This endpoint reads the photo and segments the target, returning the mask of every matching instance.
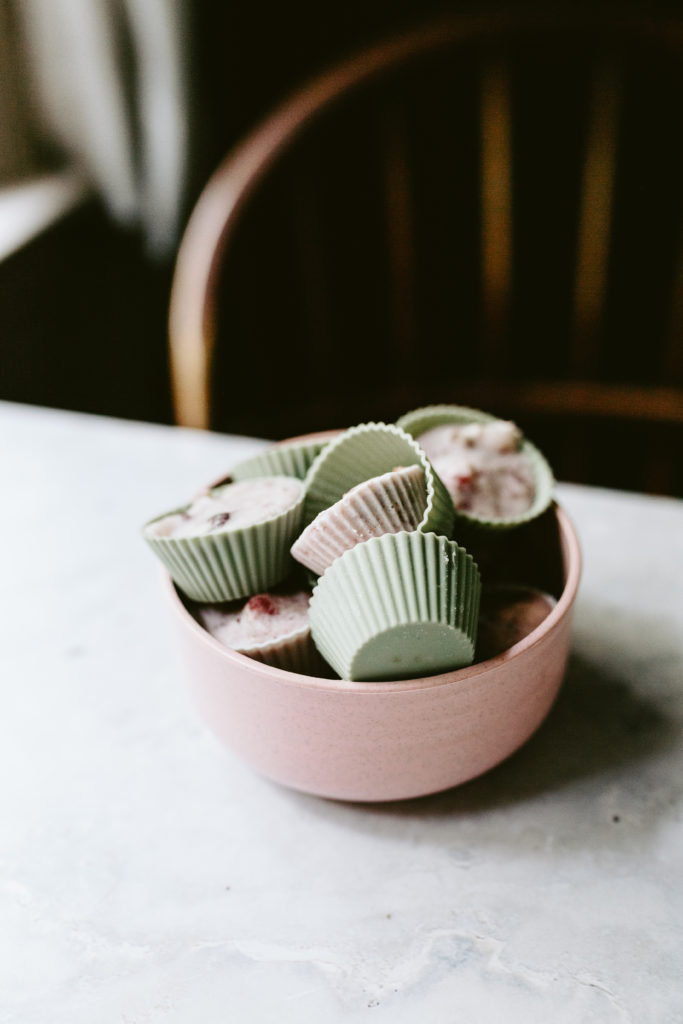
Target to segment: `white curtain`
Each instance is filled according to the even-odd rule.
[[[23,70],[19,44],[8,0],[0,0],[0,186],[22,180],[31,173],[33,166]]]
[[[177,239],[186,169],[188,134],[187,47],[185,33],[185,0],[15,0],[16,15],[22,28],[27,56],[27,70],[42,128],[84,172],[103,197],[113,216],[124,224],[141,223],[151,250],[162,255],[171,251]]]

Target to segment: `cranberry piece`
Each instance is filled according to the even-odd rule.
[[[276,604],[269,595],[264,593],[255,595],[247,602],[246,607],[249,611],[265,615],[272,615],[277,614],[278,610]]]
[[[230,513],[226,511],[213,515],[208,522],[208,527],[210,531],[216,530],[225,524],[230,518]]]
[[[458,491],[458,498],[456,507],[463,511],[467,511],[471,509],[473,503],[475,482],[477,475],[476,469],[471,471],[472,472],[456,474],[455,481]]]

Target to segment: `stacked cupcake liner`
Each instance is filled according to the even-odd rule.
[[[298,501],[284,512],[265,521],[237,529],[230,529],[189,537],[155,537],[145,529],[143,535],[148,544],[167,568],[171,576],[185,594],[194,600],[206,602],[224,602],[251,595],[281,582],[288,574],[292,565],[289,549],[300,531],[302,523],[304,494]]]
[[[546,511],[552,501],[555,481],[548,462],[539,450],[527,439],[523,437],[520,450],[529,460],[535,483],[535,497],[530,507],[524,513],[504,518],[493,518],[481,516],[455,508],[455,522],[463,521],[486,530],[505,530],[519,526],[536,518]],[[435,427],[449,424],[464,425],[471,423],[485,424],[496,421],[497,417],[485,412],[467,407],[452,405],[436,405],[416,409],[402,416],[397,422],[397,426],[414,438]]]
[[[348,549],[382,534],[416,530],[423,518],[427,500],[427,495],[424,470],[419,464],[405,468],[401,473],[393,472],[368,480],[354,489],[329,508],[322,511],[307,527],[292,547],[292,556],[318,575],[322,575],[329,566]]]
[[[466,550],[443,536],[415,531],[376,537],[347,551],[332,564],[320,579],[311,599],[309,615],[313,638],[319,650],[341,677],[353,680],[401,678],[443,671],[471,663],[475,647],[481,583],[478,568]],[[397,664],[392,654],[398,644],[410,646],[413,665]],[[373,664],[384,665],[375,671]]]
[[[455,518],[453,504],[449,494],[420,447],[410,435],[396,426],[382,423],[367,423],[348,429],[329,444],[311,465],[305,481],[304,523],[308,524],[322,511],[333,505],[357,484],[402,466],[419,465],[424,469],[427,495],[424,514],[417,528],[423,532],[431,531],[450,536]]]
[[[293,476],[303,480],[315,459],[326,446],[328,442],[323,440],[303,440],[277,444],[263,452],[242,461],[231,472],[231,477],[235,482],[250,478],[275,475]]]

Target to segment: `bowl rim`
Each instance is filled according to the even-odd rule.
[[[578,537],[570,517],[558,503],[554,502],[552,507],[557,517],[566,576],[562,593],[548,615],[535,629],[505,651],[487,660],[459,669],[427,677],[376,682],[364,682],[308,676],[270,666],[232,650],[219,642],[198,623],[184,604],[169,574],[162,570],[165,591],[172,608],[180,622],[196,642],[213,652],[240,672],[248,670],[270,682],[299,689],[378,696],[464,684],[480,676],[486,675],[520,657],[545,639],[570,612],[577,593],[582,569],[582,557]]]

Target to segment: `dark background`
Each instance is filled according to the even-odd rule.
[[[172,423],[167,360],[167,310],[173,260],[149,257],[141,234],[112,225],[100,204],[95,199],[0,264],[0,329],[2,333],[0,398],[137,419]],[[335,4],[271,3],[220,4],[197,2],[190,14],[187,44],[193,95],[191,162],[185,201],[185,218],[214,167],[235,143],[298,86],[336,60],[392,32],[462,8],[461,4],[416,0],[372,0]]]
[[[2,363],[0,398],[145,420],[172,422],[168,377],[166,323],[173,258],[151,258],[139,233],[114,226],[94,198],[0,265],[0,319]],[[186,218],[205,181],[226,152],[295,88],[340,58],[391,33],[420,24],[444,14],[467,11],[459,3],[373,0],[319,5],[314,11],[306,3],[228,4],[197,3],[191,12],[187,44],[193,89],[192,157],[185,201]],[[679,5],[663,3],[640,8],[661,17],[680,13]],[[514,5],[496,4],[491,10],[514,10]]]

